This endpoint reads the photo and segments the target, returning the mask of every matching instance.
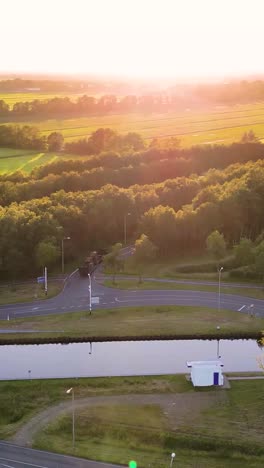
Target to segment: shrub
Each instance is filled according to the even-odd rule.
[[[260,275],[258,274],[254,265],[250,265],[252,266],[244,266],[230,270],[230,276],[231,278],[248,279],[259,279],[260,277]]]

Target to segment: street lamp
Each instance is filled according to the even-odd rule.
[[[61,244],[62,260],[62,274],[64,274],[64,240],[69,240],[72,238],[68,237],[66,237],[62,239]]]
[[[170,468],[172,468],[172,466],[174,459],[176,455],[175,453],[172,453],[171,456]]]
[[[89,306],[90,314],[91,316],[92,308],[92,302],[91,298],[92,294],[91,285],[91,275],[92,274],[88,273],[89,283]]]
[[[221,304],[220,299],[221,301],[220,293],[221,295],[221,289],[220,291],[221,283],[221,272],[223,271],[223,267],[220,268],[220,266],[218,270],[219,276],[219,281],[218,296],[218,313],[220,312]]]
[[[217,338],[217,359],[220,359],[221,357],[219,354],[219,350],[220,342],[219,338]],[[220,326],[215,327],[218,329],[216,330],[220,330]]]
[[[69,389],[65,392],[68,394],[72,393],[72,446],[74,450],[75,444],[75,415],[74,398],[74,389],[72,388]]]
[[[126,246],[127,240],[127,216],[130,216],[131,215],[130,211],[128,214],[127,212],[124,216],[124,246]]]

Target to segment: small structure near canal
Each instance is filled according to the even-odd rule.
[[[191,380],[194,386],[222,386],[224,382],[224,377],[222,372],[223,364],[219,359],[215,361],[188,361],[187,364],[188,368],[191,368]]]

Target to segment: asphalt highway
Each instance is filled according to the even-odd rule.
[[[214,292],[209,292],[189,290],[122,290],[103,286],[97,279],[101,276],[99,270],[92,279],[92,296],[99,298],[99,304],[92,304],[92,310],[94,313],[99,309],[116,308],[134,306],[161,305],[177,305],[200,306],[218,308],[218,293]],[[63,291],[56,297],[43,301],[36,301],[29,303],[23,303],[6,305],[0,307],[0,318],[5,320],[17,318],[48,315],[53,314],[62,314],[69,312],[85,310],[89,311],[89,282],[88,278],[80,278],[77,270],[66,283]],[[231,310],[247,313],[251,310],[258,316],[264,316],[264,300],[255,299],[243,296],[227,294],[221,293],[221,308]]]
[[[24,448],[8,443],[0,441],[0,468],[66,468],[70,467],[75,468],[117,468],[121,466],[108,463],[104,463],[92,461],[74,457],[61,455],[53,453],[30,449],[28,448]]]

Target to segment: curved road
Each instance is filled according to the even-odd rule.
[[[59,455],[59,454],[24,448],[0,440],[0,468],[70,468],[68,467],[77,468],[120,468],[120,465],[114,465],[110,463],[105,463],[88,460],[70,456]]]
[[[92,280],[92,296],[99,297],[99,304],[91,306],[94,312],[98,309],[116,308],[132,306],[153,305],[177,305],[200,306],[218,308],[218,293],[189,290],[123,290],[105,287],[97,281],[100,272],[96,272]],[[80,278],[77,270],[66,283],[63,292],[54,298],[43,301],[37,301],[29,303],[23,303],[0,306],[0,319],[29,317],[34,316],[54,314],[60,314],[81,310],[89,310],[89,283],[88,278]],[[254,314],[260,316],[264,317],[264,300],[255,299],[243,296],[227,294],[221,292],[221,308],[237,311],[244,313],[248,313],[250,306],[254,305]]]

